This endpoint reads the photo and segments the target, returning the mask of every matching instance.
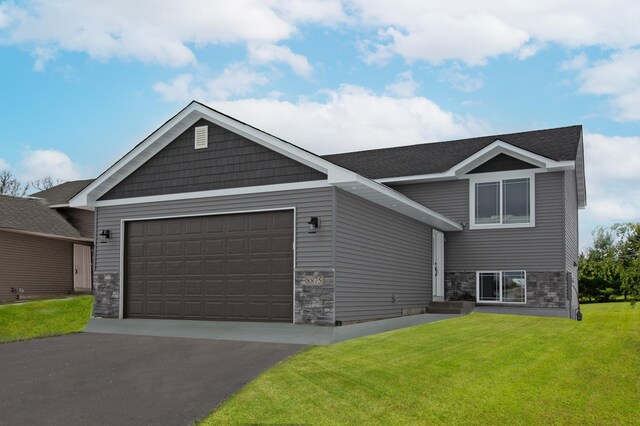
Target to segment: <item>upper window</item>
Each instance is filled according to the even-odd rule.
[[[508,227],[534,226],[534,202],[533,175],[519,177],[470,178],[470,229]]]

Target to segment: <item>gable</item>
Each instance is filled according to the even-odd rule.
[[[327,179],[327,175],[245,138],[205,119],[199,119],[160,151],[102,196],[99,200],[105,200],[200,191],[310,181]],[[200,149],[195,149],[195,127],[208,126],[208,147]]]
[[[488,160],[467,173],[469,174],[505,171],[527,169],[538,168],[538,166],[532,164],[513,157],[507,154],[501,153]]]

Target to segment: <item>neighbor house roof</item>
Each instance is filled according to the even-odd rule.
[[[51,206],[63,206],[68,205],[70,199],[92,182],[95,179],[88,179],[86,180],[81,180],[65,182],[48,189],[31,194],[31,197],[44,199]]]
[[[467,139],[431,143],[337,154],[321,156],[324,159],[369,178],[376,179],[391,177],[422,175],[445,172],[457,164],[498,140],[539,155],[557,161],[575,161],[579,154],[578,149],[582,132],[582,126],[576,125],[567,127],[479,137]]]
[[[16,197],[4,195],[0,195],[0,230],[32,234],[55,238],[68,239],[82,241],[89,241],[88,239],[81,237],[79,231],[70,224],[56,211],[48,207],[46,203],[40,199],[24,197]]]

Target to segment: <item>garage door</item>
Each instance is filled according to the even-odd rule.
[[[125,232],[125,316],[132,318],[194,319],[213,320],[291,322],[293,311],[293,211],[275,211],[253,213],[165,219],[127,222]]]

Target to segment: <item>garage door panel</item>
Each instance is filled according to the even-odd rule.
[[[229,276],[238,275],[244,275],[246,272],[246,268],[247,260],[244,258],[240,259],[231,259],[227,260],[226,265],[226,269],[225,274]]]
[[[252,296],[269,296],[269,281],[266,279],[262,280],[250,280],[247,292],[247,295]]]
[[[179,241],[168,241],[164,243],[165,245],[166,255],[167,257],[174,256],[182,256],[183,254],[183,242]]]
[[[203,260],[199,259],[197,260],[190,260],[185,262],[185,275],[191,276],[196,275],[202,275],[203,271]]]
[[[247,307],[249,314],[250,319],[257,320],[265,320],[269,318],[269,304],[265,302],[250,302]]]
[[[125,275],[125,314],[129,317],[253,321],[276,321],[291,322],[293,313],[293,215],[291,211],[281,211],[186,218],[164,219],[127,223],[125,231],[125,253],[127,257]]]
[[[144,294],[151,296],[160,296],[164,293],[163,289],[163,285],[162,281],[147,281],[146,284],[146,288],[144,292]]]
[[[245,307],[245,302],[226,302],[226,318],[233,320],[243,320],[247,318]]]
[[[227,280],[226,293],[227,296],[245,296],[245,280]]]
[[[165,261],[164,264],[165,268],[164,273],[165,276],[180,276],[183,274],[183,270],[185,265],[185,261],[175,260]],[[151,267],[151,262],[150,265]]]

